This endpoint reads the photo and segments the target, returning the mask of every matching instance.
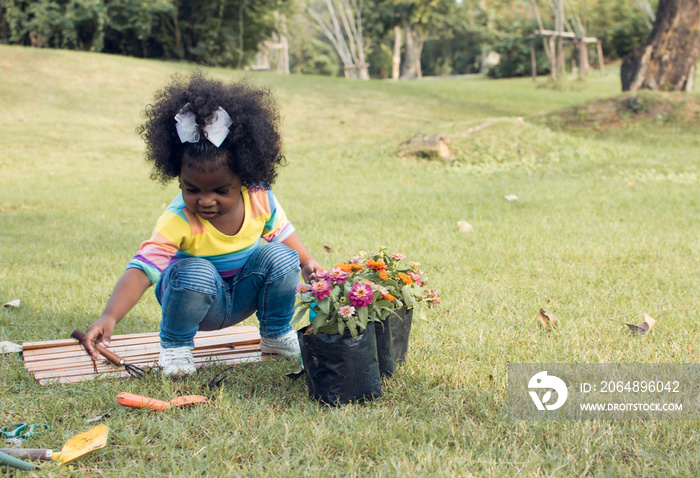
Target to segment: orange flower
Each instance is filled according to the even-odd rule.
[[[398,273],[397,276],[400,279],[406,284],[409,285],[413,284],[413,279],[407,275],[403,273]]]
[[[377,271],[382,271],[387,269],[386,263],[382,261],[375,261],[371,259],[367,261],[367,267],[368,267]]]
[[[380,279],[384,280],[388,280],[389,279],[388,274],[384,271],[379,271],[379,275]]]
[[[386,300],[390,302],[394,302],[396,300],[394,296],[388,293],[387,294],[383,294],[381,297]]]

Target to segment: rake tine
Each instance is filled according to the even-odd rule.
[[[138,378],[142,377],[148,372],[142,368],[132,364],[123,363],[124,367],[129,374],[133,377]]]

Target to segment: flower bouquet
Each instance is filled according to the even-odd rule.
[[[343,334],[347,329],[353,338],[365,330],[369,322],[382,322],[399,309],[413,309],[422,304],[432,307],[438,304],[440,299],[436,290],[426,288],[427,278],[419,268],[421,264],[407,261],[405,255],[397,252],[390,254],[383,247],[379,252],[373,253],[359,252],[349,261],[337,265],[321,275],[309,284],[301,284],[297,287],[298,311],[294,319],[296,323],[309,310],[313,333]]]

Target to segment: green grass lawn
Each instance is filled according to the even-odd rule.
[[[638,124],[561,129],[551,116],[583,103],[620,96],[619,78],[611,67],[607,76],[567,82],[552,89],[546,79],[491,80],[478,78],[407,82],[371,81],[255,73],[253,80],[272,89],[280,104],[288,166],[282,169],[274,190],[306,244],[326,268],[350,257],[357,251],[387,247],[420,262],[444,301],[414,326],[408,361],[383,388],[382,398],[368,404],[329,409],[308,400],[304,380],[293,382],[283,375],[296,367],[282,358],[231,369],[223,386],[210,391],[206,384],[222,369],[209,368],[186,380],[172,381],[153,375],[144,379],[38,386],[15,355],[0,357],[0,423],[47,422],[53,427],[51,434],[25,442],[26,447],[60,448],[66,439],[91,427],[85,420],[100,415],[111,430],[108,447],[67,466],[44,465],[50,476],[237,476],[696,476],[700,462],[699,434],[696,421],[510,421],[507,415],[506,364],[521,362],[697,362],[700,351],[700,144],[696,122],[653,119]],[[93,54],[0,46],[0,303],[20,298],[19,309],[0,309],[0,341],[24,342],[67,338],[74,327],[85,329],[101,312],[118,277],[178,188],[150,182],[141,140],[134,131],[153,92],[175,72],[189,72],[189,65]],[[121,408],[114,399],[121,390],[167,400],[183,394],[206,394],[214,400],[212,406],[157,412]],[[448,163],[400,159],[399,143],[418,133],[442,132],[451,138],[452,161]],[[160,311],[151,291],[118,327],[117,334],[157,331]],[[630,336],[623,322],[641,323],[645,311],[659,320],[646,337]],[[557,316],[563,324],[547,334],[533,318],[541,307]],[[239,71],[210,69],[210,75],[227,80],[243,76]],[[491,119],[495,124],[471,134],[466,131]],[[473,232],[460,232],[457,221],[470,222]]]

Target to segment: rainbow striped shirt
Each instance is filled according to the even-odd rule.
[[[181,194],[168,206],[157,222],[155,230],[151,238],[143,243],[139,251],[126,267],[144,270],[154,285],[158,281],[163,271],[171,264],[182,258],[191,257],[200,257],[209,260],[216,268],[223,278],[233,277],[244,265],[253,252],[260,246],[262,240],[269,242],[282,242],[291,236],[295,231],[271,190],[266,189],[250,191],[245,187],[241,187],[245,210],[244,222],[239,232],[231,237],[218,231],[210,222],[187,210]]]

